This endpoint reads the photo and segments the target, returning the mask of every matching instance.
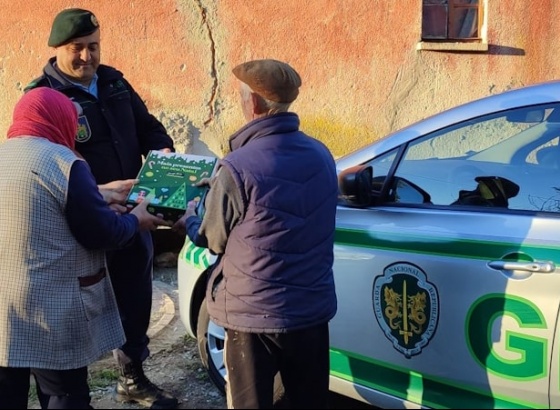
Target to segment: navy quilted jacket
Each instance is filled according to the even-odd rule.
[[[318,325],[329,321],[336,312],[337,304],[332,270],[337,194],[337,181],[334,159],[323,143],[300,132],[298,115],[291,113],[281,113],[252,121],[230,138],[232,152],[221,161],[221,165],[230,172],[241,194],[245,210],[243,218],[232,230],[228,238],[225,252],[211,275],[207,296],[209,312],[214,321],[226,328],[247,332],[279,333]]]

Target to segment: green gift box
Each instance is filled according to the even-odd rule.
[[[139,182],[132,187],[127,199],[127,204],[135,206],[151,194],[152,198],[148,206],[148,211],[153,214],[162,214],[164,219],[175,222],[184,214],[189,201],[196,199],[201,203],[207,191],[207,186],[199,187],[195,186],[202,178],[208,178],[212,176],[218,160],[216,157],[177,153],[167,153],[153,150],[149,152],[137,177]]]

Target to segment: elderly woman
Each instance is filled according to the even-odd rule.
[[[0,189],[3,199],[0,203],[0,275],[2,282],[0,289],[0,409],[26,408],[31,374],[35,377],[38,395],[43,409],[91,409],[86,366],[124,342],[124,336],[105,262],[105,250],[124,246],[140,230],[152,229],[165,222],[159,217],[149,214],[146,209],[147,200],[129,213],[121,214],[110,208],[100,192],[87,164],[74,150],[78,113],[77,108],[63,93],[47,88],[37,88],[25,94],[15,106],[12,124],[8,131],[7,140],[0,145]]]

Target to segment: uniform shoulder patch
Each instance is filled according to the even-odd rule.
[[[76,143],[82,143],[88,141],[91,137],[91,129],[88,121],[86,115],[82,115],[78,117],[78,126],[77,133],[75,139]]]

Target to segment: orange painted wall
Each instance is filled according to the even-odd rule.
[[[52,51],[46,45],[52,20],[58,11],[67,7],[85,7],[95,12],[101,24],[102,62],[117,67],[138,90],[154,114],[164,122],[180,151],[222,154],[229,134],[243,124],[231,70],[238,63],[253,58],[275,58],[289,61],[300,73],[304,81],[300,96],[291,108],[301,114],[303,129],[326,142],[336,157],[410,123],[462,102],[523,85],[558,78],[560,73],[557,57],[560,46],[560,4],[555,0],[542,0],[537,8],[528,1],[490,0],[487,11],[489,51],[485,53],[416,51],[421,29],[421,0],[282,0],[168,0],[26,1],[0,0],[0,104],[0,138],[4,137],[11,120],[11,112],[25,85],[38,75]]]

